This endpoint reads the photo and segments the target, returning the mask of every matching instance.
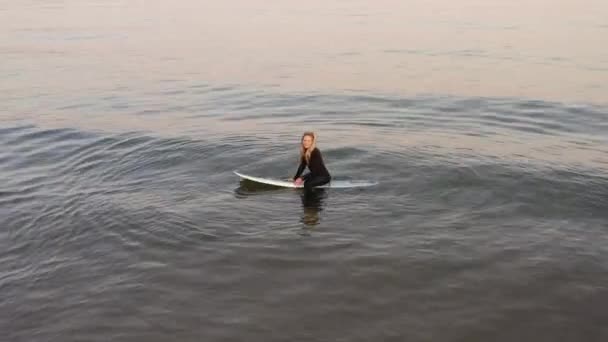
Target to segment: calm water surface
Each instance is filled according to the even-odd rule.
[[[0,7],[0,341],[604,341],[608,340],[608,55],[604,39],[608,34],[608,5],[603,1],[424,1],[293,2],[289,1],[164,1],[2,1]],[[240,181],[231,171],[286,179],[296,171],[299,134],[308,129],[317,130],[326,163],[334,178],[378,180],[378,186],[362,189],[331,189],[306,195],[298,190],[270,188]]]

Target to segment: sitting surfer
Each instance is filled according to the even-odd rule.
[[[299,185],[303,183],[306,190],[309,190],[316,186],[324,185],[330,182],[331,177],[327,169],[324,164],[320,150],[316,146],[316,136],[314,132],[306,132],[302,135],[300,150],[300,164],[297,170],[296,174],[293,178],[295,184]],[[306,166],[310,172],[303,176],[301,176]]]

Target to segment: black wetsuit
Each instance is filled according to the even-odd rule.
[[[304,181],[304,187],[309,190],[315,186],[323,185],[331,181],[331,177],[326,167],[325,167],[321,153],[319,149],[316,148],[311,152],[310,161],[308,164],[303,157],[299,166],[296,174],[293,179],[299,178],[307,165],[310,172],[302,177]]]

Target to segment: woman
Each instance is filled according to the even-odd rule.
[[[302,135],[300,150],[300,164],[296,174],[293,178],[296,185],[304,183],[304,188],[308,190],[312,189],[315,186],[323,185],[329,183],[331,179],[331,177],[327,169],[324,164],[320,150],[316,146],[316,135],[312,132],[306,132]],[[300,177],[306,165],[311,172],[301,177]]]

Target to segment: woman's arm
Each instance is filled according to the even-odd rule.
[[[304,160],[303,157],[298,168],[296,174],[293,178],[293,180],[295,180],[300,177],[300,176],[304,170],[304,169],[306,166],[305,158]]]

